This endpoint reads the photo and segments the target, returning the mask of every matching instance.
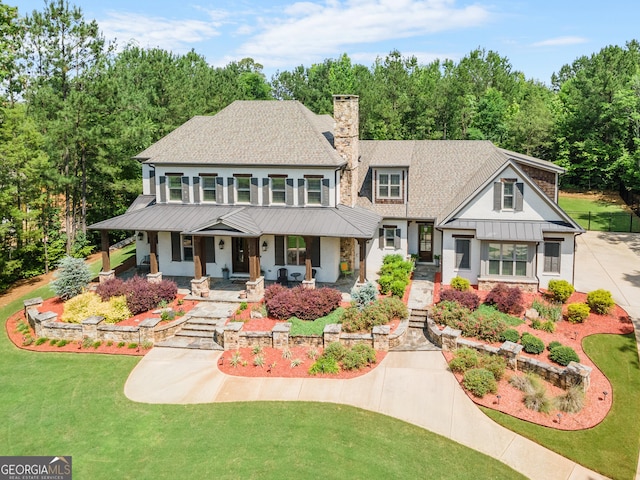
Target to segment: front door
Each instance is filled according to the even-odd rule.
[[[233,269],[233,273],[249,273],[249,259],[248,242],[247,238],[237,237],[232,237],[232,249],[233,261],[232,265]]]
[[[424,262],[433,262],[433,235],[434,225],[431,221],[431,223],[419,223],[419,237],[418,239],[419,249],[418,253],[419,261]]]

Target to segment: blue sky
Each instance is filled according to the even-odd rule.
[[[514,69],[524,72],[525,76],[549,83],[551,74],[582,55],[589,55],[608,45],[624,45],[627,40],[640,39],[640,2],[636,0],[480,0],[476,1],[454,0],[312,0],[308,1],[262,0],[213,1],[209,0],[78,0],[69,2],[82,8],[85,18],[97,20],[106,38],[115,39],[120,47],[133,40],[141,47],[158,47],[182,54],[193,48],[213,65],[222,66],[233,60],[249,57],[264,65],[264,72],[269,77],[278,70],[289,70],[298,65],[308,66],[347,53],[353,62],[371,66],[377,57],[383,57],[395,48],[405,55],[415,55],[422,64],[438,58],[458,60],[477,47],[493,50],[509,59]],[[6,4],[17,5],[22,15],[44,8],[44,0],[3,0]]]

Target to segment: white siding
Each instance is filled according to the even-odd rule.
[[[472,285],[477,285],[480,274],[481,258],[481,242],[473,237],[470,242],[470,269],[461,269],[459,270],[455,268],[455,239],[452,235],[469,235],[471,231],[467,230],[454,231],[456,230],[446,230],[443,235],[443,240],[441,267],[442,271],[442,283],[446,285],[450,284],[452,278],[459,276],[468,279]]]
[[[544,242],[540,243],[536,251],[537,265],[536,272],[539,279],[539,284],[540,288],[547,289],[549,280],[554,279],[561,279],[573,283],[574,266],[573,262],[574,254],[574,235],[558,235],[554,234],[548,236],[555,238],[565,238],[560,244],[561,251],[560,268],[560,273],[544,273]]]
[[[408,242],[407,238],[408,230],[408,225],[406,220],[394,219],[383,219],[380,225],[394,225],[401,230],[400,239],[400,249],[395,249],[390,247],[380,248],[377,236],[369,242],[366,262],[367,276],[369,280],[374,280],[378,278],[377,272],[378,272],[382,264],[382,260],[385,255],[398,253],[404,256],[408,255]]]

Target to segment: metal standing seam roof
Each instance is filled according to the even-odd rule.
[[[288,235],[301,235],[373,239],[376,234],[381,217],[375,213],[357,207],[353,208],[342,205],[334,208],[326,207],[270,207],[166,204],[156,204],[141,210],[138,210],[96,223],[87,228],[95,230],[136,230],[181,232],[187,234],[224,234],[236,236],[257,236],[265,234]]]
[[[297,101],[235,101],[214,116],[195,116],[134,157],[147,163],[162,164],[238,165],[260,166],[339,167],[346,163],[333,147],[333,123],[327,115],[316,115]]]
[[[509,241],[532,242],[540,242],[544,240],[544,233],[577,233],[580,231],[567,224],[539,221],[524,221],[470,220],[456,219],[439,226],[439,228],[448,229],[475,230],[476,239],[483,240]]]

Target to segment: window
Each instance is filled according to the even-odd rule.
[[[455,263],[455,269],[470,269],[470,243],[471,243],[469,239],[455,239],[455,250],[456,254]]]
[[[514,194],[515,188],[515,181],[503,181],[503,197],[502,208],[505,209],[510,209],[510,210],[514,209],[515,201],[514,203],[515,192]]]
[[[320,205],[322,202],[322,179],[318,178],[307,178],[307,196],[306,203],[313,205]]]
[[[387,248],[394,248],[395,246],[395,228],[384,228],[384,247]]]
[[[169,193],[169,201],[182,201],[182,181],[181,176],[177,175],[168,175],[167,178]]]
[[[488,274],[502,276],[527,276],[527,270],[529,251],[528,245],[524,244],[490,243],[488,246]]]
[[[380,173],[378,177],[378,198],[387,199],[397,199],[401,198],[401,175],[398,173]]]
[[[191,235],[186,235],[182,237],[183,257],[184,261],[193,261],[193,239]]]
[[[297,236],[275,236],[275,265],[305,265],[307,259],[306,254],[307,245],[303,237]],[[320,257],[321,249],[321,237],[311,237],[310,252],[312,267],[321,267]]]
[[[201,178],[202,184],[202,197],[203,201],[208,202],[216,202],[216,176],[205,176]]]
[[[276,204],[285,204],[286,200],[286,192],[285,187],[286,179],[277,177],[278,178],[271,178],[271,203]]]
[[[560,253],[561,251],[560,242],[544,242],[544,267],[543,269],[545,273],[560,273]]]
[[[251,177],[236,177],[236,201],[239,203],[250,203],[251,199]]]
[[[297,236],[286,236],[287,248],[286,255],[287,265],[304,265],[306,258],[306,245],[303,237]]]
[[[514,178],[504,178],[499,181],[494,182],[493,203],[494,201],[493,209],[497,211],[503,210],[512,211],[522,211],[524,204],[524,183],[518,181]]]

